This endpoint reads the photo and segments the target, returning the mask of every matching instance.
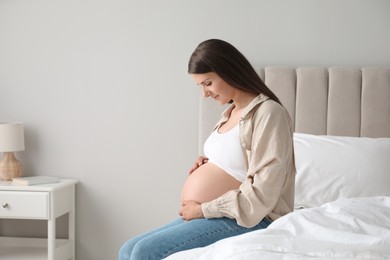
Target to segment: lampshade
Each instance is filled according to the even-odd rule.
[[[23,125],[21,122],[9,123],[1,123],[0,121],[0,152],[7,152],[22,151],[25,149],[24,140],[24,130]]]

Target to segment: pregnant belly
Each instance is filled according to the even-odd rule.
[[[183,186],[181,196],[181,201],[189,200],[193,200],[201,203],[210,201],[222,195],[230,190],[238,189],[241,183],[222,169],[215,165],[211,163],[206,163],[201,166],[188,177]]]

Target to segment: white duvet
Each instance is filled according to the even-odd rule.
[[[267,229],[252,232],[242,235],[222,240],[206,247],[183,251],[170,256],[166,259],[174,260],[197,259],[195,260],[230,259],[240,260],[255,259],[267,260],[290,259],[368,259],[372,260],[381,259],[390,259],[390,197],[373,197],[366,198],[340,199],[334,202],[328,203],[320,207],[300,210],[289,214],[273,222]]]

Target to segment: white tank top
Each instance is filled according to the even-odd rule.
[[[246,179],[247,169],[245,162],[245,160],[240,143],[239,134],[239,125],[224,133],[219,133],[217,129],[208,137],[204,145],[204,152],[205,156],[209,159],[209,162],[214,164],[222,169],[230,175],[242,183]]]

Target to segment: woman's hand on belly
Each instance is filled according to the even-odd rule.
[[[197,219],[204,218],[201,206],[201,204],[195,201],[183,201],[181,207],[179,214],[182,218],[183,220],[188,221],[193,219]]]
[[[208,162],[208,158],[203,156],[199,156],[195,162],[193,166],[189,171],[189,174],[191,174],[201,166],[206,163]]]

